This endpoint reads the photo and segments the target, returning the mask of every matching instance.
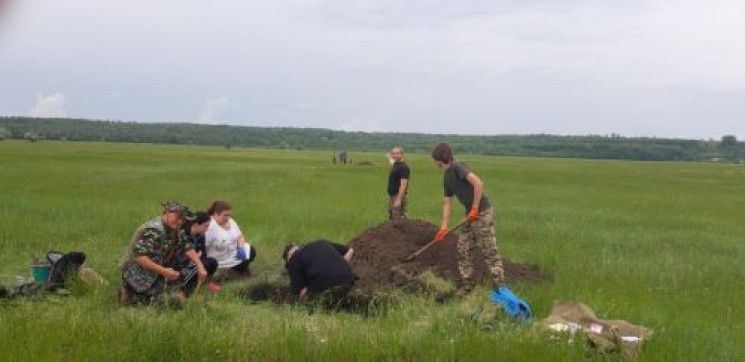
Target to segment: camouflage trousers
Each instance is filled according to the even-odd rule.
[[[401,204],[399,208],[394,208],[393,205],[396,199],[396,196],[390,196],[388,202],[389,216],[389,220],[395,220],[406,219],[406,213],[407,200],[406,196],[403,197]]]
[[[494,227],[494,220],[493,207],[481,212],[478,220],[466,223],[461,229],[457,244],[457,248],[459,253],[458,266],[463,285],[466,289],[471,289],[476,285],[473,277],[474,269],[473,264],[474,252],[477,247],[481,249],[485,263],[490,273],[494,288],[504,285],[504,271],[501,256],[497,245]]]
[[[161,276],[157,276],[153,281],[146,289],[139,292],[129,283],[133,280],[128,281],[124,274],[122,276],[123,287],[126,291],[126,298],[120,297],[120,303],[131,305],[144,305],[158,303],[165,301],[176,293],[182,292],[187,296],[193,293],[196,287],[197,281],[197,266],[188,259],[184,257],[176,260],[170,267],[178,271],[180,275],[178,279],[173,281],[167,281]],[[147,271],[141,270],[140,273],[150,273]],[[137,279],[135,276],[131,278]]]
[[[171,294],[181,290],[181,284],[174,282],[166,282],[164,278],[160,277],[146,291],[139,293],[134,290],[126,281],[123,281],[123,288],[125,288],[127,293],[126,300],[126,304],[131,305],[147,305],[162,302]]]

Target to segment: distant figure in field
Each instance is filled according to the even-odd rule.
[[[297,245],[289,244],[285,246],[282,256],[290,278],[290,290],[300,301],[309,300],[329,299],[333,301],[344,297],[353,287],[355,278],[350,267],[349,262],[353,254],[353,249],[346,246],[322,239],[305,244]]]
[[[138,228],[131,239],[130,246],[123,257],[121,263],[123,285],[119,290],[119,301],[121,305],[146,304],[160,300],[167,292],[182,304],[192,291],[207,278],[208,273],[195,250],[193,245],[181,227],[185,220],[190,218],[191,213],[187,207],[177,202],[163,202],[163,214],[145,223]],[[181,253],[185,254],[192,263],[188,270],[177,270],[176,260]],[[188,284],[184,277],[189,274],[197,275],[198,283]]]
[[[404,159],[404,151],[402,147],[396,146],[387,155],[390,167],[387,190],[389,196],[388,201],[389,220],[406,219],[407,195],[410,177],[410,170]]]
[[[352,160],[348,159],[348,155],[346,151],[341,151],[337,153],[334,159],[334,164],[338,163],[346,165],[347,163],[348,162]]]
[[[239,226],[232,218],[233,207],[226,201],[215,201],[209,208],[207,212],[212,219],[205,235],[205,247],[208,256],[216,259],[218,263],[218,269],[213,280],[217,283],[240,277],[248,277],[252,275],[249,266],[256,256],[256,250],[246,240]]]
[[[431,152],[431,156],[437,166],[444,170],[444,198],[442,222],[435,239],[444,243],[451,214],[451,201],[454,194],[464,207],[468,222],[462,227],[457,244],[459,270],[462,283],[458,291],[459,295],[463,296],[471,293],[475,287],[475,282],[473,278],[473,253],[477,246],[481,249],[492,278],[492,282],[495,289],[504,286],[505,281],[502,260],[497,246],[494,225],[493,207],[485,194],[482,180],[463,163],[455,161],[451,149],[447,143],[438,143]]]

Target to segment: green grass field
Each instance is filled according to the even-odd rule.
[[[429,298],[409,297],[387,313],[368,318],[351,314],[310,314],[298,307],[247,304],[231,293],[234,284],[211,299],[207,308],[192,302],[184,311],[118,307],[114,298],[119,279],[116,264],[137,225],[160,212],[159,202],[174,198],[202,210],[214,199],[229,200],[234,206],[234,216],[258,251],[255,280],[272,279],[281,267],[280,251],[285,242],[323,238],[344,242],[387,218],[385,187],[388,172],[383,148],[379,154],[351,153],[354,162],[373,161],[373,167],[331,165],[332,152],[88,143],[26,143],[4,141],[0,145],[0,283],[11,284],[15,275],[28,275],[31,258],[52,249],[86,251],[87,263],[108,278],[110,285],[72,289],[73,295],[34,301],[0,301],[0,361],[51,360],[518,360],[572,361],[586,358],[583,345],[543,339],[527,327],[473,313],[488,305],[486,289],[466,300],[440,306]],[[520,295],[530,301],[538,319],[546,316],[556,299],[586,302],[603,319],[622,319],[654,329],[655,337],[646,344],[641,359],[665,361],[745,360],[745,224],[745,166],[711,164],[632,162],[460,156],[480,175],[498,211],[497,230],[503,255],[510,260],[537,264],[554,278],[545,284],[520,286]],[[413,173],[409,217],[439,222],[441,211],[441,173],[426,155],[407,155]]]

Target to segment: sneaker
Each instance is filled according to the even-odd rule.
[[[208,288],[211,292],[216,293],[220,291],[221,289],[221,287],[213,282],[210,282],[208,286]]]

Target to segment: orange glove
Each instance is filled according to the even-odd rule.
[[[438,231],[435,237],[435,240],[440,243],[444,243],[446,240],[446,236],[448,232],[448,229],[445,227],[441,227]]]
[[[472,208],[467,216],[468,220],[471,221],[476,221],[479,219],[478,206],[477,206],[472,207]]]

